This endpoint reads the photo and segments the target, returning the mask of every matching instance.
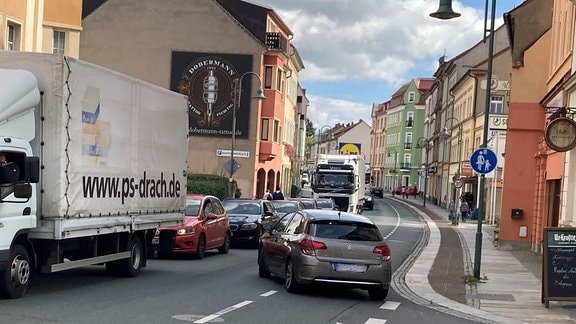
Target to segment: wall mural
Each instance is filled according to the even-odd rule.
[[[188,97],[189,119],[189,134],[193,136],[230,137],[232,133],[232,116],[234,104],[233,97],[235,79],[239,78],[244,72],[252,70],[252,55],[185,52],[173,51],[172,56],[171,79],[171,90],[184,94]],[[237,111],[236,138],[247,138],[248,136],[251,96],[243,95]],[[252,93],[251,82],[246,82],[246,77],[242,85],[244,94]]]

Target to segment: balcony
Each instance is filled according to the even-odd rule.
[[[403,162],[405,163],[400,163],[399,166],[400,170],[405,171],[410,171],[411,169],[411,163]]]
[[[259,161],[261,162],[268,161],[272,161],[277,155],[277,151],[280,149],[276,147],[279,145],[272,143],[274,142],[268,142],[262,141],[261,143],[260,141],[259,156]]]
[[[281,33],[273,32],[267,32],[266,35],[266,47],[267,47],[269,51],[281,51],[285,53],[289,52],[288,51],[288,40]]]
[[[411,149],[412,147],[412,142],[408,142],[404,143],[404,149]]]

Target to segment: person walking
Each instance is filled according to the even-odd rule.
[[[448,208],[449,216],[449,220],[452,221],[453,224],[457,224],[457,218],[455,212],[455,201],[453,200],[449,203]]]
[[[462,222],[465,222],[468,214],[469,212],[469,208],[467,203],[463,202],[462,202],[460,206],[460,209]]]
[[[273,200],[284,200],[284,196],[282,192],[280,186],[276,187],[276,191],[273,194]]]
[[[270,189],[267,188],[263,198],[269,200],[273,200],[273,197],[271,191],[270,193]]]

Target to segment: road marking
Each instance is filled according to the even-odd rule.
[[[395,310],[399,307],[400,303],[401,302],[387,301],[381,306],[380,305],[380,309],[391,310]]]
[[[387,320],[371,318],[370,318],[364,323],[367,324],[383,324],[387,322]]]
[[[242,302],[224,309],[220,311],[214,313],[196,321],[193,323],[204,323],[208,322],[225,314],[240,308],[247,305],[251,304],[253,301],[244,301]]]
[[[395,227],[383,238],[386,240],[393,234],[394,234],[396,230],[400,227],[401,219],[399,211],[394,207],[390,205],[390,206],[396,213],[397,221]]]
[[[272,295],[278,292],[275,290],[271,290],[267,292],[260,295],[260,296],[265,297],[271,296]]]

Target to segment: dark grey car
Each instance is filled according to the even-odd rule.
[[[269,228],[279,220],[279,216],[271,202],[264,199],[223,199],[222,204],[228,215],[229,222],[232,233],[232,244],[244,243],[257,248],[259,244],[259,239],[265,228]]]
[[[373,221],[366,217],[337,211],[305,209],[286,214],[274,227],[261,236],[258,255],[259,273],[260,277],[266,278],[273,274],[284,279],[287,292],[296,292],[301,285],[316,284],[337,285],[350,288],[358,288],[367,290],[371,299],[379,300],[386,299],[392,275],[390,250]]]

